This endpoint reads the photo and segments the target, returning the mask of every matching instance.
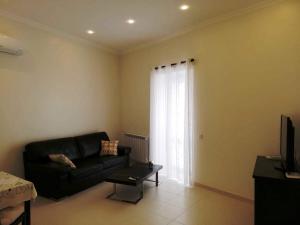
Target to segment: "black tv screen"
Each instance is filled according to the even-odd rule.
[[[281,118],[281,122],[280,141],[280,151],[282,162],[283,167],[285,171],[293,171],[295,170],[294,163],[295,165],[294,158],[294,129],[292,121],[289,117],[282,115]]]

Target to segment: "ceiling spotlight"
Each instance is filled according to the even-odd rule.
[[[187,10],[191,7],[188,5],[184,4],[180,6],[180,9],[183,10]]]
[[[92,30],[87,30],[86,33],[90,34],[94,34],[95,32]]]
[[[129,24],[134,24],[135,22],[135,20],[133,19],[128,19],[126,22]]]

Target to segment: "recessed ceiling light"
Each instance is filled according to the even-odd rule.
[[[181,10],[187,10],[191,7],[188,5],[184,4],[179,7]]]
[[[133,19],[128,19],[126,22],[129,24],[134,24],[135,22],[135,20]]]
[[[90,34],[94,34],[95,32],[92,30],[87,30],[86,33]]]

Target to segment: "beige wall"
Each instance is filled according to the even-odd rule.
[[[279,154],[279,122],[281,113],[291,115],[296,125],[300,125],[300,1],[287,1],[277,4],[203,28],[147,48],[130,53],[122,57],[121,64],[121,84],[122,90],[121,105],[121,119],[123,131],[148,135],[149,125],[149,75],[152,68],[157,65],[176,62],[193,56],[196,60],[197,116],[197,126],[198,144],[196,161],[197,165],[196,178],[197,182],[240,195],[249,198],[253,198],[253,189],[252,172],[257,154]],[[200,133],[205,137],[200,140]]]
[[[69,136],[94,131],[107,131],[110,136],[116,136],[120,129],[119,68],[119,57],[96,48],[62,36],[53,34],[18,23],[0,17],[0,33],[8,35],[20,40],[25,53],[20,57],[0,54],[0,170],[5,170],[19,175],[23,175],[22,152],[24,144],[36,140]]]

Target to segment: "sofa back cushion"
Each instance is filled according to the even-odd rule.
[[[83,158],[94,155],[99,154],[101,150],[101,142],[102,140],[109,141],[109,138],[105,132],[96,132],[98,133],[94,133],[80,136],[76,137],[77,143],[78,143],[79,149]]]
[[[59,139],[56,139],[44,141],[34,142],[29,144],[25,146],[26,152],[26,156],[27,160],[32,161],[38,161],[49,160],[48,155],[51,154],[63,154],[69,158],[71,160],[75,160],[80,158],[81,156],[75,139],[73,138],[63,138]]]

